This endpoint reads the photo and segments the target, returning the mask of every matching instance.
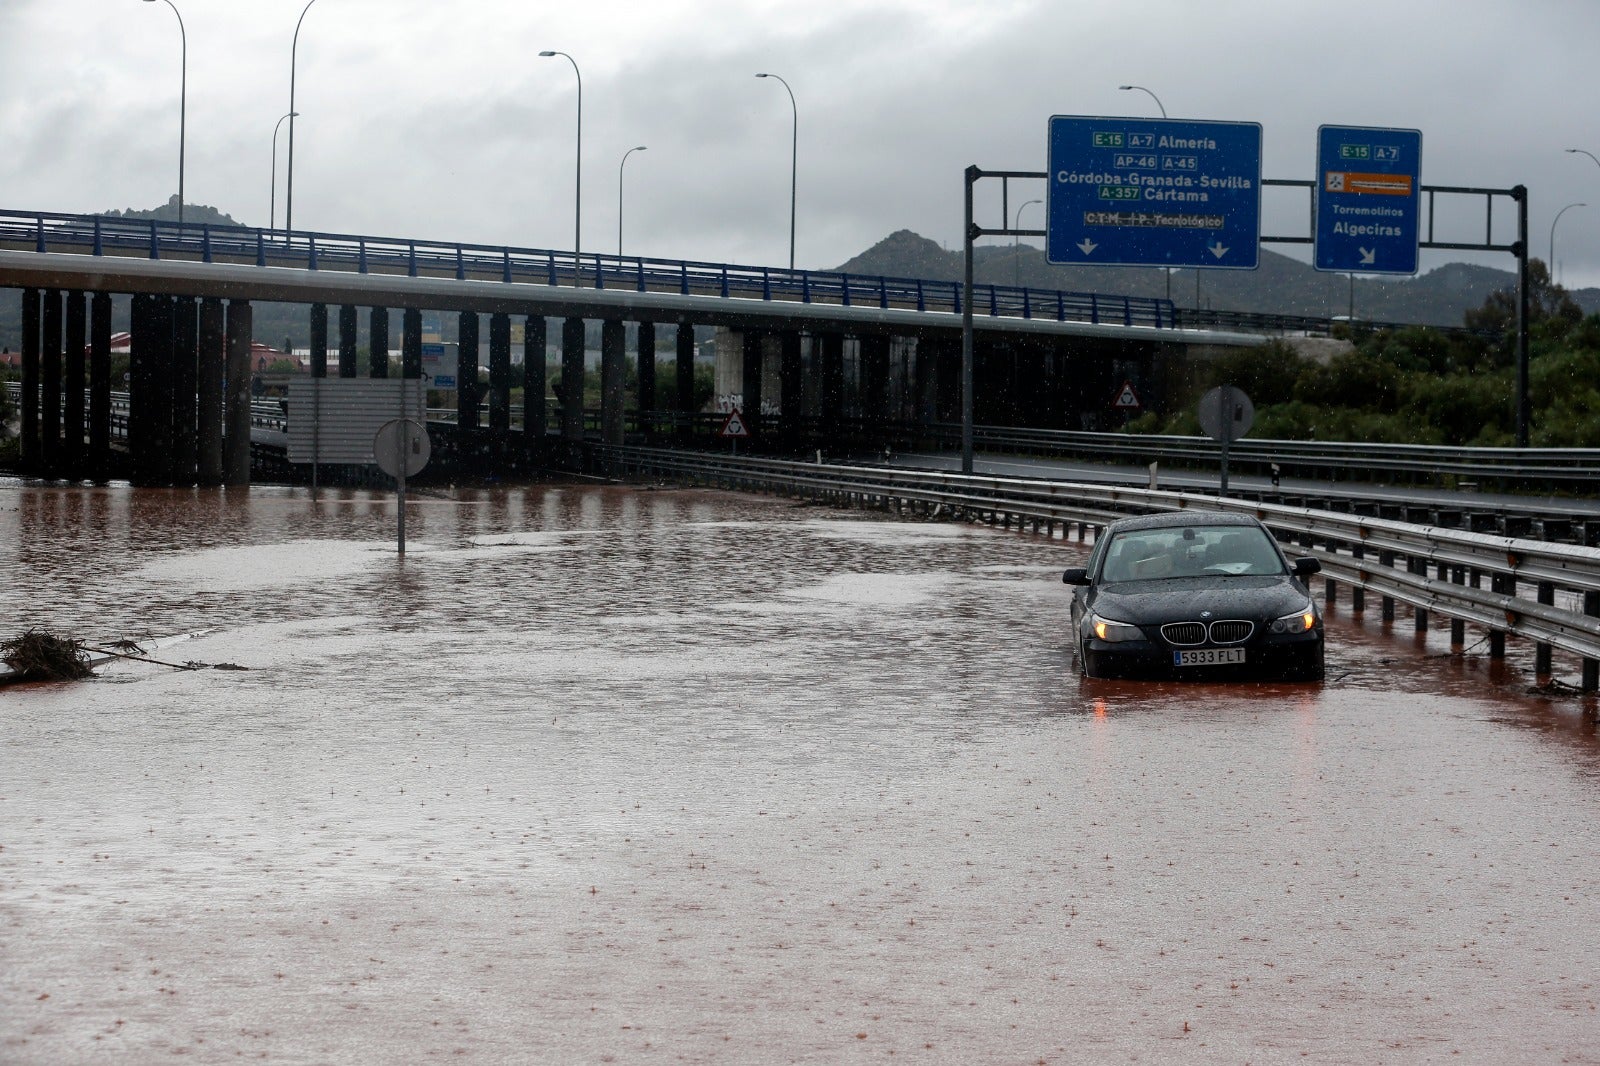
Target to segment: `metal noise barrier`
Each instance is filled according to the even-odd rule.
[[[1128,515],[1180,510],[1217,510],[1254,515],[1281,537],[1301,543],[1294,553],[1317,557],[1328,578],[1429,612],[1557,648],[1587,660],[1600,660],[1600,617],[1585,612],[1584,604],[1600,598],[1600,549],[1479,533],[1299,507],[1252,502],[1185,492],[924,471],[701,455],[660,449],[595,445],[598,458],[612,469],[696,482],[826,496],[909,501],[943,505],[958,513],[1003,514],[1038,523],[1069,522],[1101,527]],[[1461,581],[1432,578],[1407,568],[1418,562],[1459,572]],[[1541,585],[1553,586],[1555,603],[1541,603],[1525,595]],[[1465,583],[1466,574],[1491,578],[1489,590]]]

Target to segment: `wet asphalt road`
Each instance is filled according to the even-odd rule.
[[[392,503],[381,494],[36,488],[0,480],[5,633],[41,625],[95,642],[203,632],[156,655],[243,671],[116,663],[86,684],[0,688],[0,1062],[918,1063],[1600,1061],[1600,745],[1577,697],[1530,692],[1526,648],[1501,665],[1396,624],[1331,612],[1327,685],[1080,684],[1068,648],[1061,569],[1083,559],[1082,545],[981,527],[907,523],[762,497],[668,490],[538,486],[418,498],[397,562]]]

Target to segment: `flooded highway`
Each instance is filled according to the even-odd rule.
[[[198,634],[151,652],[156,660],[243,668],[190,670],[118,660],[86,683],[0,687],[0,1063],[175,1061],[585,1063],[1600,1062],[1600,756],[1590,703],[1533,687],[1530,648],[1492,664],[1481,645],[1452,656],[1447,635],[1331,608],[1326,685],[1161,685],[1079,680],[1069,649],[1062,568],[1083,563],[1085,545],[971,525],[911,522],[754,495],[562,484],[413,495],[406,558],[396,559],[390,494],[256,486],[248,492],[42,487],[0,479],[5,638],[38,626],[94,644]]]

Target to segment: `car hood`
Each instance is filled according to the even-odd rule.
[[[1099,586],[1091,608],[1106,618],[1136,624],[1162,624],[1175,621],[1198,620],[1207,611],[1213,619],[1237,618],[1267,620],[1290,614],[1305,608],[1308,595],[1286,575],[1178,578],[1122,582]]]

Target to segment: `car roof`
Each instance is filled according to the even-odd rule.
[[[1132,517],[1118,520],[1105,528],[1107,534],[1123,531],[1187,527],[1192,526],[1260,526],[1259,522],[1252,516],[1229,512],[1182,510]]]

